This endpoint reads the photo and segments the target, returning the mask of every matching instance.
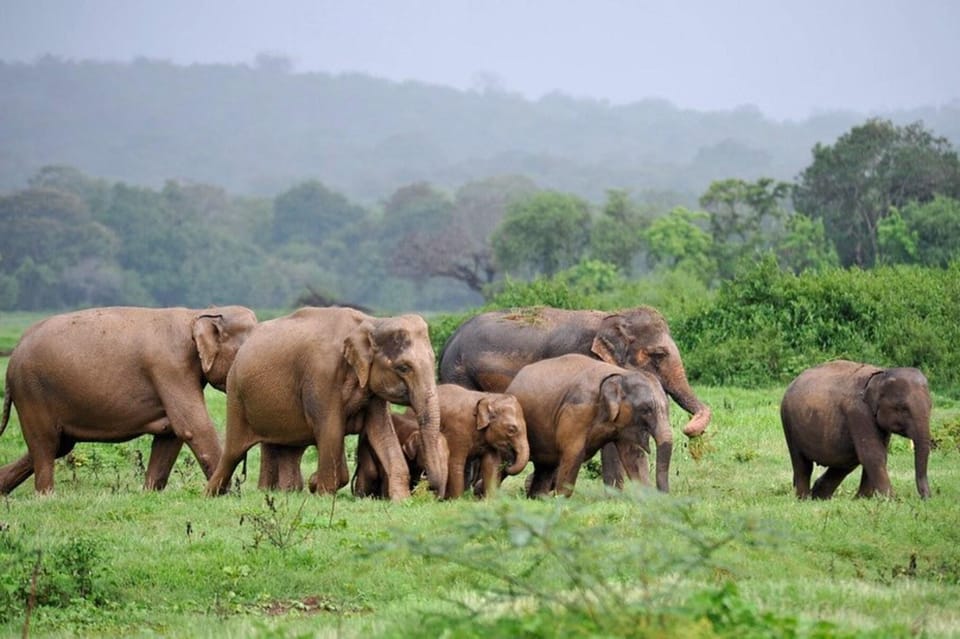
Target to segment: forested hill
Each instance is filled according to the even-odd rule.
[[[0,64],[0,191],[18,188],[43,165],[68,163],[92,175],[154,187],[173,177],[212,183],[239,194],[274,195],[300,180],[312,178],[365,203],[380,200],[402,185],[421,180],[449,188],[494,174],[525,174],[544,188],[556,188],[598,201],[609,187],[639,192],[669,190],[697,197],[714,179],[771,177],[790,180],[810,161],[810,150],[816,142],[828,143],[870,114],[829,113],[800,122],[773,122],[751,106],[727,112],[699,112],[679,109],[660,99],[620,106],[552,94],[535,101],[498,91],[462,91],[416,83],[397,83],[354,74],[292,73],[282,60],[258,65],[197,65],[186,67],[146,59],[128,63],[75,62],[46,58],[31,64]],[[919,120],[957,145],[960,141],[960,102],[947,107],[879,114],[899,124]]]

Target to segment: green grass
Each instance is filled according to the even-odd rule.
[[[960,401],[936,395],[932,429],[940,442],[928,464],[933,497],[923,503],[915,493],[910,442],[894,437],[889,464],[895,499],[853,500],[858,475],[849,476],[832,502],[798,502],[792,495],[791,472],[777,411],[782,389],[696,388],[715,413],[708,435],[694,447],[678,432],[687,416],[674,405],[671,416],[677,434],[669,497],[633,490],[618,498],[605,493],[593,472],[583,469],[573,498],[530,501],[522,497],[523,476],[507,479],[497,500],[438,502],[420,491],[403,503],[357,500],[344,490],[335,498],[302,494],[274,496],[272,509],[256,487],[257,453],[253,450],[241,493],[210,500],[202,496],[203,477],[188,454],[183,452],[166,492],[142,493],[137,451],[145,458],[150,446],[146,437],[124,444],[78,444],[72,463],[58,462],[55,495],[37,498],[29,481],[0,502],[0,593],[27,585],[39,549],[46,564],[37,582],[63,593],[60,602],[35,607],[29,629],[34,636],[167,636],[174,637],[347,636],[431,636],[451,627],[451,636],[579,636],[630,634],[649,636],[899,636],[960,637],[960,450],[952,430],[960,417]],[[16,416],[0,440],[0,463],[10,462],[25,451]],[[0,636],[20,636],[25,616],[20,609],[0,624]],[[207,395],[211,414],[222,431],[225,396],[210,389]],[[631,606],[621,621],[601,605],[609,585],[615,601]],[[528,532],[552,521],[543,548],[531,542]],[[604,611],[605,626],[580,614],[594,604]],[[263,531],[290,533],[289,541],[274,545]],[[491,615],[471,617],[463,606],[486,608]],[[303,462],[307,474],[316,457],[310,452]]]

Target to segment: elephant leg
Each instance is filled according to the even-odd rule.
[[[30,453],[15,461],[0,468],[0,495],[4,495],[8,494],[18,486],[28,479],[34,473],[34,465]]]
[[[626,474],[627,478],[634,482],[639,482],[645,485],[649,485],[649,467],[646,454],[642,447],[635,442],[625,441],[619,441],[615,443],[615,449],[618,454],[622,467]],[[649,435],[644,432],[643,437],[648,441],[643,444],[648,446]]]
[[[215,496],[225,494],[228,490],[231,479],[236,467],[251,447],[259,442],[246,420],[239,402],[233,401],[228,397],[227,410],[227,424],[224,449],[218,463],[206,485],[205,493],[209,496]]]
[[[575,447],[576,452],[566,452],[562,453],[557,469],[556,476],[556,492],[564,496],[569,497],[573,492],[576,483],[580,468],[584,460],[584,447],[581,445]]]
[[[366,436],[361,434],[358,440],[356,455],[356,467],[352,490],[355,496],[364,497],[381,496],[381,474],[371,446]]]
[[[484,497],[489,497],[495,494],[501,482],[501,473],[500,469],[502,461],[501,457],[498,453],[492,452],[487,452],[482,455],[480,463],[480,470],[482,478],[482,492],[477,496]]]
[[[450,455],[448,463],[448,475],[445,498],[456,499],[462,496],[465,490],[466,467],[467,465],[465,456],[459,452],[455,455]]]
[[[305,447],[280,445],[264,443],[261,446],[261,454],[260,475],[258,479],[258,489],[265,490],[302,491],[304,484],[303,477],[300,466]]]
[[[830,467],[820,476],[814,484],[812,491],[812,497],[815,499],[830,499],[845,477],[851,473],[854,467]]]
[[[542,465],[538,465],[534,463],[534,471],[528,480],[527,489],[527,497],[534,498],[547,495],[554,489],[556,476],[557,467],[553,465],[548,466]]]
[[[409,467],[404,455],[388,412],[389,408],[384,400],[373,399],[368,403],[364,424],[364,431],[368,437],[374,453],[382,466],[389,498],[396,501],[410,496],[410,478]]]
[[[624,477],[624,469],[618,452],[614,443],[608,443],[601,448],[601,469],[604,484],[619,489],[623,489]]]
[[[858,491],[856,496],[859,498],[869,498],[879,493],[888,497],[892,496],[892,488],[885,467],[882,469],[883,471],[879,480],[875,479],[874,475],[868,472],[866,467],[864,467],[861,474],[861,479]]]
[[[156,435],[153,439],[147,469],[144,488],[148,490],[163,490],[167,484],[171,471],[184,442],[174,435]]]
[[[56,420],[55,416],[30,408],[23,410],[18,407],[23,436],[33,463],[33,468],[35,487],[36,492],[42,494],[51,493],[54,488],[54,462],[61,446],[59,429],[55,427]],[[42,424],[42,428],[37,428],[34,424]]]
[[[793,481],[796,497],[799,499],[808,499],[811,495],[811,488],[810,483],[813,470],[813,462],[808,458],[798,451],[791,441],[788,433],[787,435],[787,441],[793,473]]]

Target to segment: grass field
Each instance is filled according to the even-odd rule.
[[[678,433],[687,416],[674,405],[671,417],[677,435],[669,497],[646,490],[605,493],[592,467],[583,469],[573,498],[530,501],[522,497],[523,477],[507,479],[497,500],[437,502],[420,490],[403,504],[355,499],[344,489],[335,498],[261,493],[256,490],[256,451],[250,455],[249,476],[236,493],[215,500],[202,497],[203,476],[184,452],[165,492],[144,494],[139,488],[149,441],[145,438],[121,445],[80,444],[71,458],[57,463],[55,495],[36,498],[29,481],[0,502],[0,636],[21,636],[28,611],[32,636],[317,637],[404,636],[570,636],[799,637],[895,636],[960,637],[960,401],[935,395],[932,427],[937,444],[928,465],[933,498],[923,503],[915,493],[910,442],[894,437],[889,464],[895,499],[854,500],[859,475],[850,476],[831,502],[799,502],[792,496],[790,467],[776,409],[783,389],[696,388],[713,409],[714,419],[706,437],[691,444]],[[0,439],[0,465],[25,452],[16,416]],[[221,431],[224,423],[224,395],[209,389],[207,406]],[[28,317],[0,318],[0,340],[24,326]],[[32,588],[38,601],[31,609],[22,599]],[[316,456],[306,455],[305,472]]]

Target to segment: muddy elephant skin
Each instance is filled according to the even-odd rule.
[[[28,328],[11,355],[6,376],[6,390],[0,432],[6,427],[12,403],[18,413],[29,454],[0,468],[0,493],[8,493],[34,473],[36,490],[42,494],[53,490],[54,459],[66,455],[77,442],[122,442],[144,434],[154,436],[145,482],[146,489],[163,489],[184,441],[190,447],[206,477],[210,476],[220,457],[221,450],[215,427],[207,412],[202,391],[207,383],[222,390],[236,353],[258,322],[253,312],[245,307],[229,306],[209,309],[112,307],[91,309],[52,316]]]
[[[917,368],[880,368],[867,364],[838,359],[804,371],[789,385],[781,402],[781,419],[793,470],[793,481],[797,498],[829,499],[846,476],[858,466],[863,466],[857,497],[893,494],[887,470],[887,455],[891,433],[911,439],[914,448],[915,478],[918,494],[925,499],[931,495],[926,471],[930,448],[930,425],[931,400],[927,380]],[[810,483],[814,463],[827,467],[811,488]]]

